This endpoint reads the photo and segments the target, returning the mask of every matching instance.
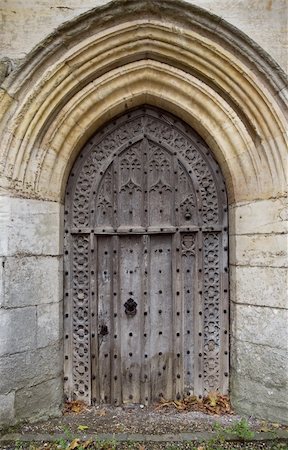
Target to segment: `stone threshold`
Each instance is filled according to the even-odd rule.
[[[199,442],[208,441],[220,435],[215,432],[210,432],[187,432],[172,434],[157,434],[109,433],[93,434],[79,433],[79,435],[71,437],[63,433],[47,434],[43,434],[29,433],[25,434],[15,433],[9,433],[0,437],[0,443],[8,443],[20,441],[23,442],[54,442],[63,439],[70,441],[76,437],[83,441],[91,439],[97,441],[107,441],[114,440],[117,442],[149,442],[153,443],[180,442]],[[288,442],[288,430],[276,430],[272,432],[254,432],[254,436],[244,441],[240,439],[236,436],[231,434],[225,433],[225,441],[234,442],[261,442],[279,440]]]

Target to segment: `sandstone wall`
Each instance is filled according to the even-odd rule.
[[[87,0],[83,3],[76,0],[38,0],[31,2],[23,0],[3,0],[0,4],[0,16],[2,23],[0,27],[0,55],[12,58],[23,58],[44,38],[63,23],[97,6],[106,4],[109,0]],[[188,0],[189,3],[199,6],[224,19],[242,31],[257,43],[277,61],[283,68],[287,70],[287,24],[288,6],[286,0]]]
[[[59,414],[63,393],[62,384],[63,380],[62,329],[63,316],[62,311],[62,274],[62,251],[59,238],[59,231],[61,227],[59,222],[61,206],[55,203],[0,196],[0,232],[1,236],[0,253],[1,266],[0,289],[0,423],[8,424],[15,423],[15,420],[36,419],[39,415],[43,417]]]

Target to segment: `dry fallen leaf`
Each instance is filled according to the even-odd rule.
[[[75,401],[65,403],[64,409],[64,413],[68,413],[72,412],[78,414],[82,412],[86,409],[87,409],[87,405],[82,401],[77,400]]]
[[[79,425],[78,428],[79,431],[83,431],[88,429],[89,427],[85,425]]]
[[[263,426],[258,430],[261,432],[269,432],[270,430],[268,426]]]
[[[97,416],[98,414],[101,418],[102,417],[106,415],[106,410],[104,409],[100,409],[102,410],[97,411]]]
[[[76,438],[77,439],[74,439],[71,443],[68,448],[68,450],[72,450],[76,449],[79,445],[80,444],[80,440]]]
[[[169,401],[163,398],[161,399],[159,404],[156,407],[156,409],[170,408],[173,407],[180,411],[189,411],[194,410],[203,412],[207,414],[215,414],[219,415],[224,414],[233,414],[228,396],[222,395],[217,392],[212,392],[202,399],[197,398],[196,396],[188,396],[181,400],[173,401]]]
[[[218,395],[220,395],[216,392],[210,392],[207,397],[207,398],[209,402],[211,407],[216,407],[217,403]]]

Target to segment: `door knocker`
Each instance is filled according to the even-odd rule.
[[[126,315],[133,316],[136,314],[137,310],[137,303],[131,298],[130,298],[125,302],[124,306]]]

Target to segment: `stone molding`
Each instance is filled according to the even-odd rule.
[[[106,121],[128,109],[143,103],[158,105],[182,118],[197,130],[209,144],[221,166],[227,183],[230,202],[283,196],[286,188],[285,171],[287,144],[285,133],[284,97],[285,81],[282,71],[268,56],[240,32],[215,16],[199,8],[176,1],[169,2],[128,0],[113,3],[85,14],[63,26],[54,34],[41,43],[5,81],[1,93],[2,118],[0,127],[2,148],[1,153],[1,190],[16,195],[57,201],[61,200],[69,171],[83,143]]]

